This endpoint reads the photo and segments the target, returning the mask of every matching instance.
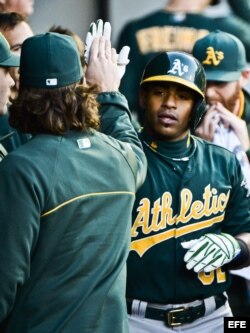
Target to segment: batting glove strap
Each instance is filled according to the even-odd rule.
[[[236,270],[245,267],[245,263],[249,261],[250,257],[250,252],[248,247],[246,243],[242,240],[238,238],[236,238],[239,244],[241,250],[239,254],[230,262],[225,265],[224,268],[230,270]]]
[[[206,272],[210,272],[230,262],[240,253],[241,249],[238,241],[232,236],[228,234],[223,233],[219,234],[214,234],[210,233],[201,237],[200,239],[188,242],[185,242],[181,244],[184,248],[189,249],[183,258],[186,263],[187,270],[193,269],[197,273],[202,271]]]

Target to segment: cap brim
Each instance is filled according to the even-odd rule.
[[[148,82],[158,81],[161,82],[167,81],[168,82],[173,82],[181,84],[195,91],[201,95],[204,99],[204,95],[203,93],[193,82],[189,82],[188,80],[180,78],[180,77],[169,75],[158,75],[160,76],[155,76],[145,79],[140,83],[141,85]]]
[[[241,72],[229,72],[221,71],[217,70],[219,71],[206,71],[206,80],[209,81],[213,81],[228,82],[240,80],[239,79],[241,75]]]
[[[12,53],[11,56],[3,61],[0,61],[0,67],[19,67],[20,65],[20,55],[19,55]]]

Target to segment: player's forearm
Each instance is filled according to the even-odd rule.
[[[140,186],[144,180],[146,175],[146,167],[147,163],[145,155],[143,151],[142,146],[135,129],[132,124],[131,119],[131,115],[126,98],[122,94],[118,92],[111,92],[109,93],[102,93],[98,95],[98,102],[100,105],[101,124],[100,129],[101,132],[114,138],[124,143],[126,143],[126,147],[131,147],[134,153],[134,155],[137,161],[136,163],[137,167],[134,171],[137,182],[136,181],[137,186]]]

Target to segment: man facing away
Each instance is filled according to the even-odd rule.
[[[111,47],[110,40],[102,36],[94,39],[90,53],[87,71],[83,84],[78,84],[82,79],[82,68],[76,44],[70,36],[54,33],[45,33],[26,39],[22,47],[20,69],[20,89],[18,97],[10,107],[10,121],[12,126],[33,135],[31,140],[6,156],[0,164],[0,202],[5,204],[0,204],[0,245],[3,250],[0,254],[0,331],[5,333],[84,332],[128,332],[125,295],[126,262],[130,240],[131,212],[136,191],[144,180],[146,171],[146,160],[136,133],[130,122],[131,117],[126,100],[118,91],[120,78],[116,52]],[[100,116],[97,106],[101,105]]]

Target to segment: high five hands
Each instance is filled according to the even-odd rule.
[[[87,34],[85,45],[85,61],[87,65],[86,78],[87,83],[97,85],[100,91],[116,91],[119,89],[120,81],[126,70],[126,66],[129,62],[128,56],[130,49],[127,45],[123,47],[118,55],[116,51],[111,45],[111,26],[109,22],[102,23],[104,22],[98,19],[97,23],[91,23],[89,31]]]

